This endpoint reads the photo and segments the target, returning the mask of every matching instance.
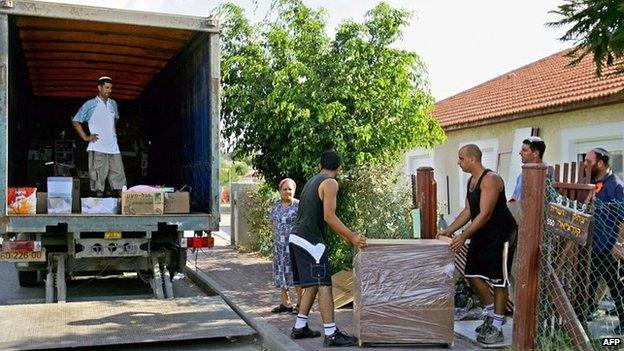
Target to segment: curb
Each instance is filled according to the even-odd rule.
[[[200,269],[188,262],[185,269],[185,274],[200,287],[204,289],[213,291],[223,298],[223,299],[244,321],[257,331],[269,351],[305,351],[304,349],[274,326],[267,322],[259,315],[253,311],[253,307],[246,304],[239,299],[230,295],[226,289]]]
[[[213,236],[225,241],[229,243],[231,240],[231,235],[228,234],[223,231],[212,231],[210,234]]]

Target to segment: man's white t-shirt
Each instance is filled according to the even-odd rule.
[[[95,151],[108,154],[119,154],[120,152],[117,142],[117,138],[115,128],[116,114],[116,110],[110,99],[106,103],[96,96],[97,104],[88,122],[89,130],[91,134],[98,134],[98,140],[90,142],[87,148],[87,151]]]

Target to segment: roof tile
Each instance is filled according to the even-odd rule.
[[[489,120],[497,121],[501,118],[543,109],[558,107],[613,95],[624,92],[624,75],[609,75],[614,71],[613,67],[605,69],[602,77],[596,76],[592,55],[587,55],[578,65],[570,66],[571,59],[565,55],[572,49],[567,49],[505,74],[436,103],[434,113],[443,128],[456,128],[463,125],[469,125],[474,122],[485,123]]]

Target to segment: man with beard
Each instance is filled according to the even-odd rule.
[[[102,77],[98,79],[98,92],[97,96],[85,102],[73,118],[72,123],[75,130],[81,139],[89,143],[87,148],[88,156],[88,167],[90,179],[90,187],[97,197],[103,196],[107,177],[112,189],[121,192],[122,187],[126,185],[126,179],[122,159],[118,145],[115,127],[119,117],[117,103],[110,97],[113,85],[111,77]],[[88,136],[81,125],[87,121],[90,133]]]
[[[619,261],[622,257],[623,238],[618,237],[618,230],[624,220],[624,183],[611,169],[609,165],[610,155],[604,148],[594,148],[587,153],[584,162],[586,168],[591,177],[591,183],[596,185],[596,204],[594,230],[592,242],[591,268],[589,289],[590,305],[593,311],[596,307],[596,290],[601,278],[605,279],[616,308],[620,323],[614,330],[614,334],[621,335],[624,328],[624,286],[619,273]]]
[[[502,328],[505,318],[506,303],[508,298],[509,272],[513,253],[509,248],[509,240],[513,232],[517,230],[517,225],[507,206],[503,180],[499,175],[483,166],[482,161],[482,152],[476,144],[469,144],[459,149],[458,164],[463,172],[470,173],[471,177],[468,183],[465,206],[454,222],[445,230],[437,234],[443,236],[450,236],[470,221],[470,225],[460,234],[453,237],[450,249],[456,252],[461,249],[467,239],[471,240],[468,249],[465,271],[465,277],[477,294],[488,312],[483,324],[477,328],[477,341],[486,344],[492,344],[504,341]],[[494,297],[489,293],[488,282],[494,287]]]

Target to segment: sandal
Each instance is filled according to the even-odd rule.
[[[282,304],[281,304],[277,307],[273,308],[271,312],[273,313],[277,313],[288,312],[292,313],[293,309],[293,307],[288,307]]]

